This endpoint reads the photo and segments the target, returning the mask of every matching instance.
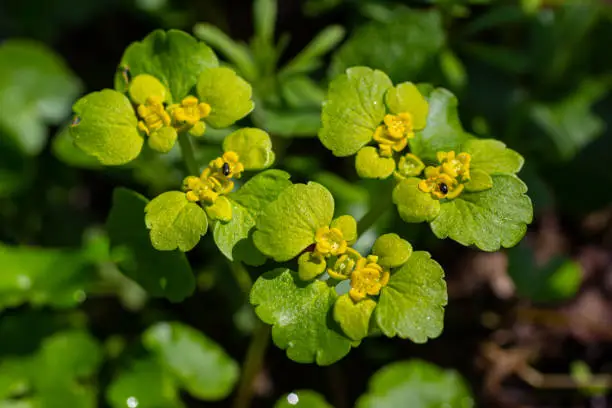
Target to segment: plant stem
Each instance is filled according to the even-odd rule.
[[[242,367],[243,372],[236,397],[234,401],[233,408],[249,408],[253,394],[253,384],[257,375],[261,369],[270,334],[270,326],[260,321],[258,326],[254,332]]]
[[[179,133],[178,138],[184,164],[189,175],[199,176],[199,167],[195,158],[193,147],[191,141],[189,137],[186,133]]]
[[[359,236],[372,227],[375,222],[384,214],[388,211],[392,203],[392,188],[395,184],[390,184],[390,187],[382,189],[383,191],[379,192],[378,196],[369,210],[357,223],[357,229]]]
[[[241,262],[237,261],[231,261],[230,264],[230,269],[237,284],[241,290],[245,295],[248,298],[253,282],[251,277],[245,267]]]

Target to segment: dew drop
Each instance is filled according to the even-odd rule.
[[[127,406],[130,408],[134,408],[138,407],[139,403],[137,399],[136,398],[132,396],[127,399]]]
[[[297,405],[299,401],[299,398],[297,394],[295,393],[291,393],[287,395],[287,402],[291,405]]]

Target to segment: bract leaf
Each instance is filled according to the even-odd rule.
[[[310,390],[297,390],[283,396],[278,400],[274,406],[274,408],[292,408],[296,407],[303,408],[334,408],[319,394]]]
[[[244,166],[246,170],[255,170],[269,167],[274,161],[275,155],[272,149],[272,143],[269,135],[265,131],[255,128],[242,128],[232,133],[225,138],[223,142],[223,148],[224,152],[233,151],[237,153],[240,161]]]
[[[145,104],[150,96],[159,98],[162,102],[166,102],[169,96],[166,87],[154,76],[146,74],[140,74],[132,79],[129,85],[128,93],[131,100],[136,104]]]
[[[108,89],[97,92],[91,93],[81,98],[74,104],[73,109],[77,116],[77,121],[70,128],[70,134],[74,139],[75,145],[91,156],[96,157],[103,165],[120,165],[129,162],[137,157],[141,151],[144,139],[137,129],[137,118],[131,103],[127,97],[119,92]]]
[[[493,184],[492,177],[486,172],[482,170],[478,169],[470,169],[470,180],[465,185],[466,191],[471,192],[477,192],[486,190],[492,188]]]
[[[216,199],[214,204],[206,206],[205,209],[206,214],[213,220],[217,220],[223,223],[229,222],[233,216],[232,202],[225,196],[221,196]]]
[[[381,157],[379,154],[378,149],[372,146],[367,146],[360,149],[357,153],[355,161],[355,167],[359,176],[363,178],[375,178],[384,179],[390,176],[396,168],[396,164],[394,159],[389,157]]]
[[[179,384],[193,396],[205,400],[222,400],[230,394],[239,376],[239,366],[218,344],[193,328],[178,322],[162,322],[149,327],[143,334],[143,342],[146,348],[155,355],[157,361],[167,369],[175,378]]]
[[[325,271],[327,264],[324,258],[320,256],[316,256],[313,252],[303,252],[298,258],[298,275],[302,281],[308,281],[313,279],[321,274]]]
[[[410,151],[422,160],[428,160],[437,163],[436,156],[437,151],[445,151],[458,150],[471,136],[464,131],[460,122],[457,110],[457,98],[448,90],[441,88],[437,88],[431,92],[427,98],[429,105],[429,112],[427,118],[427,126],[421,131],[417,132],[414,138],[409,140]]]
[[[178,133],[174,127],[163,127],[153,132],[148,138],[147,141],[150,148],[157,151],[161,153],[168,153],[174,146],[178,137]]]
[[[393,190],[393,201],[397,206],[400,217],[406,222],[413,222],[413,223],[433,220],[440,211],[440,202],[432,198],[431,194],[425,193],[418,189],[418,185],[421,179],[417,178],[408,178],[401,181]]]
[[[491,175],[496,174],[514,174],[520,171],[524,162],[523,157],[512,149],[507,148],[505,144],[499,141],[492,139],[470,139],[463,144],[461,151],[471,154],[471,168],[483,171]]]
[[[456,372],[452,370],[443,370],[432,364],[418,360],[409,360],[390,364],[383,367],[372,376],[369,383],[368,391],[357,400],[356,408],[391,408],[400,406],[425,408],[454,407],[470,408],[474,407],[474,401],[465,380]]]
[[[450,238],[464,245],[475,245],[480,249],[486,251],[495,251],[502,247],[513,247],[525,234],[527,226],[532,220],[533,210],[531,201],[526,194],[527,187],[520,179],[512,175],[496,175],[492,177],[493,187],[487,190],[475,193],[464,192],[456,199],[442,203],[439,215],[430,224],[432,230],[438,238]]]
[[[133,78],[142,74],[148,74],[158,79],[170,92],[170,102],[176,103],[189,94],[191,90],[195,85],[201,72],[206,68],[217,67],[219,62],[213,51],[204,43],[198,41],[190,35],[180,30],[155,30],[141,41],[132,43],[124,52],[115,77],[115,89],[121,92],[127,92],[130,83],[125,81],[129,76]]]
[[[369,329],[369,323],[376,304],[374,300],[367,298],[357,303],[353,302],[348,294],[344,294],[337,299],[334,305],[333,312],[334,319],[338,324],[346,336],[353,340],[358,341],[368,336]]]
[[[343,234],[344,239],[350,244],[354,242],[357,238],[357,224],[356,219],[349,215],[343,215],[333,220],[330,227],[334,228],[338,228]]]
[[[315,241],[315,233],[318,228],[329,225],[332,220],[334,209],[334,201],[330,192],[318,183],[311,182],[307,184],[295,184],[285,189],[276,200],[266,207],[258,219],[253,238],[256,247],[263,253],[279,262],[286,261],[293,258]]]
[[[265,256],[253,245],[252,232],[257,219],[265,208],[278,197],[280,193],[291,185],[289,173],[278,170],[267,170],[256,175],[247,182],[237,191],[228,195],[232,208],[232,219],[225,223],[217,222],[214,227],[214,239],[221,252],[230,260],[239,260],[251,265],[262,265],[265,261]]]
[[[180,301],[192,294],[195,288],[195,280],[188,262],[184,254],[177,251],[156,251],[151,244],[149,233],[144,220],[145,206],[149,203],[147,199],[130,190],[122,188],[116,188],[113,194],[113,204],[106,224],[112,248],[116,250],[120,249],[124,250],[123,257],[118,262],[119,269],[127,276],[135,281],[145,289],[151,296],[160,297],[165,297],[174,302]]]
[[[422,95],[414,84],[410,82],[404,82],[390,89],[385,96],[385,102],[390,111],[395,114],[404,113],[410,113],[412,118],[412,124],[415,130],[419,130],[425,127],[429,108],[427,100]]]
[[[252,93],[252,89],[248,82],[241,78],[232,69],[225,67],[219,67],[217,68],[209,68],[202,71],[197,82],[197,93],[202,102],[208,103],[211,107],[211,111],[209,116],[204,120],[214,128],[224,128],[230,126],[250,113],[254,109],[254,104],[251,99]]]
[[[371,140],[377,126],[381,124],[385,114],[384,95],[386,91],[392,87],[391,81],[384,72],[364,67],[354,67],[348,69],[330,83],[327,96],[324,102],[321,116],[322,122],[322,127],[319,132],[319,137],[324,146],[331,150],[335,156],[348,156],[354,154]]]
[[[443,328],[444,307],[447,303],[447,295],[443,269],[436,261],[432,260],[429,253],[422,251],[415,251],[402,266],[391,275],[388,285],[382,288],[378,303],[374,313],[377,324],[385,335],[389,337],[399,336],[401,338],[408,338],[416,343],[425,343],[428,339],[439,336]]]
[[[379,257],[377,263],[383,267],[392,268],[398,267],[406,262],[412,253],[412,245],[407,241],[401,238],[396,234],[392,233],[379,236],[376,240],[371,253]]]
[[[177,191],[168,191],[154,198],[145,208],[145,223],[150,232],[151,242],[154,248],[161,251],[171,251],[177,249],[186,252],[192,249],[199,241],[201,236],[207,234],[208,222],[205,211],[197,204],[187,200],[185,193]]]
[[[262,275],[255,283],[251,291],[250,300],[255,307],[255,311],[261,320],[272,325],[272,337],[275,344],[286,351],[289,358],[300,363],[308,363],[315,362],[319,365],[329,365],[345,356],[350,351],[351,341],[330,325],[330,313],[337,296],[334,288],[328,286],[325,282],[317,280],[306,283],[300,280],[296,273],[286,269],[276,269]]]

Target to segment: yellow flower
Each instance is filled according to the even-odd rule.
[[[204,179],[194,176],[188,176],[183,183],[183,188],[186,193],[186,197],[189,201],[194,202],[202,201],[212,205],[221,194],[215,190],[214,186],[209,179]]]
[[[383,287],[387,285],[390,276],[389,272],[377,264],[378,256],[369,255],[368,257],[359,259],[355,268],[351,275],[351,288],[349,292],[349,295],[354,302],[358,302],[363,299],[368,295],[373,296],[378,295]]]
[[[223,154],[224,155],[213,160],[209,163],[209,167],[213,173],[217,176],[227,178],[240,178],[241,174],[244,170],[244,166],[239,160],[238,154],[232,151],[228,151]]]
[[[358,252],[352,248],[348,247],[345,253],[338,257],[334,264],[332,268],[328,268],[327,271],[330,276],[335,279],[342,280],[347,279],[350,277],[356,266],[358,261],[362,258]]]
[[[466,181],[470,179],[470,168],[471,156],[467,153],[461,153],[457,156],[453,150],[449,152],[437,152],[437,158],[441,167],[441,171],[453,178],[457,178],[460,177],[462,181]]]
[[[455,198],[464,190],[464,185],[459,183],[457,180],[446,173],[441,172],[441,168],[429,166],[425,170],[425,175],[426,179],[420,181],[418,187],[421,191],[432,194],[437,199],[449,198],[450,199]]]
[[[211,108],[209,104],[205,103],[200,103],[196,97],[192,96],[188,96],[182,100],[180,105],[173,105],[168,109],[171,111],[173,119],[179,123],[194,126],[201,120],[205,118],[210,114]]]
[[[378,126],[374,134],[373,138],[379,145],[379,151],[381,156],[388,157],[392,157],[393,151],[400,152],[406,147],[408,140],[414,137],[414,130],[412,116],[409,112],[404,112],[396,115],[388,114],[384,116],[384,125]]]
[[[162,98],[158,96],[151,96],[147,98],[145,105],[138,105],[137,112],[141,119],[138,124],[138,129],[149,135],[153,132],[165,126],[170,126],[171,122],[171,118],[165,109]]]
[[[316,244],[315,248],[315,252],[325,256],[335,256],[340,255],[347,251],[348,245],[341,230],[337,228],[332,228],[325,226],[317,229],[315,236],[315,240]]]

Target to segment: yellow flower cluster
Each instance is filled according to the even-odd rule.
[[[464,188],[464,184],[470,180],[470,168],[471,156],[467,153],[461,153],[456,155],[454,151],[448,152],[437,152],[437,158],[440,165],[436,167],[428,166],[425,170],[425,179],[418,184],[418,188],[422,191],[427,193],[431,193],[434,198],[441,199],[447,198],[452,199],[460,195]]]
[[[385,115],[383,122],[385,123],[376,128],[373,138],[379,145],[379,152],[382,157],[391,157],[394,151],[399,153],[406,147],[408,140],[414,138],[415,134],[414,132],[413,119],[411,114],[407,112],[403,112],[396,115],[390,114]]]
[[[232,151],[228,151],[221,156],[211,161],[206,169],[201,173],[200,177],[192,176],[185,178],[183,185],[188,200],[194,202],[201,201],[208,204],[214,204],[218,197],[230,193],[234,187],[234,182],[230,179],[235,178],[239,178],[244,170],[244,166],[239,160],[238,154]]]

